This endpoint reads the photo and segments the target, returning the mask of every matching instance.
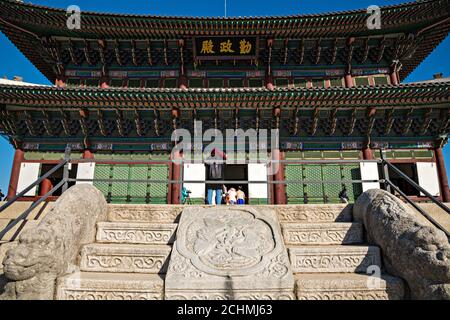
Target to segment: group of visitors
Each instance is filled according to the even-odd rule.
[[[230,188],[228,191],[225,185],[223,185],[222,188],[222,204],[231,205],[245,205],[245,194],[241,186],[240,186],[237,191],[235,188]]]
[[[226,186],[220,183],[215,184],[207,184],[207,204],[212,205],[213,203],[213,195],[215,191],[215,204],[218,205],[224,204],[229,205],[245,205],[245,194],[240,186],[237,190],[233,187],[228,190]],[[224,180],[225,176],[224,172],[225,164],[226,158],[227,160],[226,154],[217,149],[212,149],[211,156],[206,159],[207,173],[207,180],[212,181],[216,180],[219,181]]]

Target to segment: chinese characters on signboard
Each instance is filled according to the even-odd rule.
[[[257,37],[231,36],[233,37],[199,37],[194,39],[194,51],[197,60],[225,60],[254,59],[257,57],[258,47],[258,41]]]

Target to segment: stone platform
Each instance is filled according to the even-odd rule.
[[[165,299],[178,299],[294,299],[294,279],[286,248],[282,239],[281,231],[275,211],[269,208],[256,210],[252,208],[222,207],[224,208],[187,208],[183,211],[169,264],[165,285]]]

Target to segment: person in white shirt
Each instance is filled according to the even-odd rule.
[[[237,193],[235,188],[230,188],[228,192],[229,202],[230,205],[235,205],[237,202]]]

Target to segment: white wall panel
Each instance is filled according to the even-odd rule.
[[[206,169],[204,164],[184,164],[183,173],[183,180],[188,181],[206,181]],[[192,198],[205,198],[205,187],[206,189],[205,183],[201,182],[202,183],[188,183],[184,184],[184,187],[192,192],[190,196]]]
[[[95,164],[96,163],[79,163],[78,166],[76,179],[92,179],[94,178]],[[92,185],[94,183],[92,182],[78,182],[75,184],[88,184]]]
[[[267,170],[267,164],[248,164],[248,177],[249,181],[259,181],[266,182],[268,181]],[[268,184],[257,183],[259,184],[249,184],[249,198],[254,199],[268,199]]]
[[[19,194],[21,192],[29,186],[39,178],[40,169],[41,165],[40,163],[22,163],[21,166],[19,177],[17,190]],[[37,186],[35,187],[25,194],[25,196],[36,196],[37,190]]]
[[[361,180],[379,180],[379,177],[378,164],[376,163],[361,162],[360,165],[361,176]],[[380,189],[380,183],[376,182],[369,182],[367,183],[363,183],[362,186],[363,192],[367,191],[371,189]]]
[[[428,163],[423,162],[419,162],[415,165],[417,165],[417,169],[419,185],[432,195],[435,196],[440,196],[440,191],[438,175],[437,167],[435,163],[427,162]]]

